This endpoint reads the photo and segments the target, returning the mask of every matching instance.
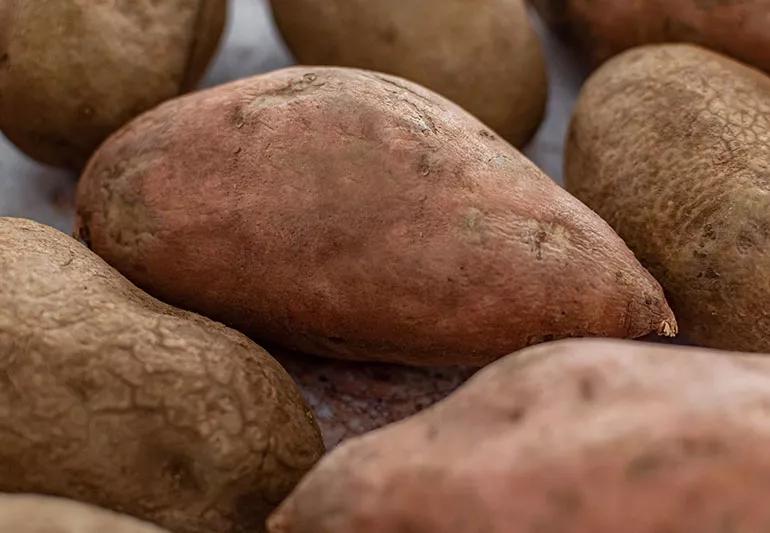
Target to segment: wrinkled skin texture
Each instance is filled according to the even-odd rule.
[[[321,461],[268,521],[269,533],[535,533],[622,533],[764,532],[770,519],[767,497],[770,481],[770,363],[763,357],[633,342],[592,339],[545,344],[508,357],[483,370],[450,397],[414,417],[344,443]]]
[[[566,187],[594,209],[613,226],[664,287],[685,333],[695,343],[711,347],[747,351],[770,352],[770,183],[770,77],[720,55],[687,44],[639,48],[610,61],[588,81],[577,104],[569,136],[566,157]]]
[[[575,38],[587,52],[593,63],[597,65],[610,57],[635,46],[657,43],[681,42],[701,45],[727,54],[770,73],[770,0],[646,0],[642,1],[622,0],[529,0],[552,27],[564,30]]]
[[[327,449],[331,449],[343,441],[408,417],[417,413],[449,395],[473,374],[475,369],[460,367],[419,368],[397,365],[326,360],[311,356],[270,350],[298,385],[304,397],[314,412]]]
[[[234,83],[169,102],[131,123],[102,146],[82,176],[78,192],[78,233],[95,251],[140,286],[164,300],[234,325],[256,338],[301,352],[343,358],[424,365],[484,364],[521,347],[550,338],[570,336],[637,337],[653,330],[672,334],[676,324],[656,281],[641,267],[626,246],[601,219],[540,172],[530,161],[454,104],[406,80],[353,69],[295,67]]]
[[[543,118],[547,97],[547,81],[541,45],[531,25],[523,0],[427,0],[394,2],[390,0],[271,0],[276,22],[299,63],[310,65],[336,65],[361,68],[393,74],[416,82],[445,96],[470,112],[515,146],[522,146],[533,136]]]
[[[264,351],[241,334],[196,315],[171,308],[142,293],[75,240],[51,228],[20,219],[0,218],[0,374],[3,384],[0,393],[0,491],[45,493],[75,499],[142,518],[179,533],[260,531],[265,517],[323,453],[320,435],[310,413],[286,372]]]
[[[152,525],[132,518],[78,502],[38,495],[18,495],[2,494],[0,498],[0,531],[8,533],[169,533]]]
[[[80,169],[92,153],[108,135],[142,112],[191,88],[202,74],[214,52],[223,29],[227,0],[125,0],[96,2],[92,0],[2,0],[0,7],[0,130],[26,154],[44,163]]]

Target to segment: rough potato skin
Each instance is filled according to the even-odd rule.
[[[294,353],[271,350],[272,353],[298,385],[305,399],[315,414],[327,451],[348,439],[379,428],[417,413],[449,395],[475,372],[475,368],[461,367],[413,367],[387,364],[354,362],[325,359]]]
[[[90,155],[108,135],[142,112],[191,88],[200,77],[214,52],[223,29],[227,0],[118,0],[114,1],[72,0],[2,0],[0,7],[0,130],[25,153],[41,162],[80,170]]]
[[[770,363],[763,357],[624,341],[582,339],[541,345],[508,357],[484,369],[446,400],[411,418],[342,444],[319,463],[267,522],[270,533],[565,533],[764,532],[770,519],[767,495],[770,479]]]
[[[578,41],[597,65],[610,57],[635,46],[648,44],[678,42],[698,44],[727,54],[770,73],[770,0],[647,0],[641,1],[619,0],[530,0],[552,27],[566,31]]]
[[[663,286],[687,337],[699,344],[716,348],[770,352],[770,186],[770,77],[720,55],[689,45],[650,46],[630,51],[606,64],[587,82],[574,113],[566,155],[566,187],[594,209],[611,224]]]
[[[565,336],[639,336],[651,331],[672,332],[676,325],[659,286],[606,223],[544,175],[521,154],[456,105],[406,80],[354,69],[295,67],[240,81],[166,103],[129,124],[100,148],[83,174],[78,191],[78,235],[100,255],[135,283],[162,299],[237,327],[258,339],[304,353],[344,358],[424,365],[481,365],[534,342]]]
[[[79,500],[148,520],[178,533],[261,531],[265,517],[324,452],[314,420],[286,372],[265,352],[241,334],[196,315],[171,308],[142,293],[75,240],[51,228],[20,219],[0,218],[0,380],[0,491],[45,493]]]
[[[169,533],[164,530],[133,518],[78,502],[40,495],[20,494],[1,494],[0,499],[0,531],[7,533]]]
[[[531,138],[543,119],[548,92],[545,65],[540,42],[531,25],[523,0],[429,0],[394,2],[390,0],[272,0],[273,11],[279,28],[299,63],[310,65],[336,65],[361,68],[393,74],[416,82],[445,96],[470,112],[514,145],[521,146]]]

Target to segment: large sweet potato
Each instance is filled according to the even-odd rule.
[[[677,327],[660,288],[608,225],[546,176],[515,149],[453,103],[404,79],[354,69],[294,67],[173,100],[138,118],[103,145],[83,173],[78,192],[78,234],[91,248],[140,286],[164,300],[224,321],[256,337],[306,353],[417,364],[482,364],[529,344],[566,336],[638,336],[653,331],[669,334]]]
[[[663,285],[687,337],[700,344],[723,349],[770,352],[770,94],[770,77],[721,55],[690,45],[659,45],[632,50],[607,63],[586,83],[576,108],[567,145],[566,172],[567,188],[607,220]]]
[[[770,522],[767,494],[770,480],[770,360],[763,357],[625,341],[571,340],[534,347],[487,367],[446,400],[409,419],[344,443],[319,463],[267,523],[270,533],[562,533],[763,532]]]

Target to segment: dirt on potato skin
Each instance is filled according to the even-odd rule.
[[[766,497],[770,474],[770,363],[766,357],[626,341],[583,339],[545,344],[516,353],[483,369],[447,399],[413,417],[342,444],[323,459],[267,522],[269,533],[530,533],[637,533],[729,531],[761,531],[770,521]]]
[[[367,71],[324,67],[294,67],[251,78],[170,101],[137,119],[110,138],[91,160],[79,183],[77,200],[78,234],[92,249],[139,286],[169,303],[204,314],[242,330],[259,341],[314,355],[425,366],[460,365],[480,366],[523,346],[569,336],[637,337],[652,331],[670,335],[676,332],[676,323],[658,284],[604,221],[556,184],[514,148],[453,103],[407,80]]]
[[[570,36],[582,46],[595,66],[615,55],[636,46],[660,43],[688,43],[700,45],[731,56],[770,73],[770,12],[770,0],[648,0],[641,2],[622,0],[530,0],[544,19],[554,28]]]
[[[452,100],[475,116],[515,146],[522,146],[534,135],[545,114],[548,86],[542,46],[532,26],[523,0],[426,0],[394,3],[390,0],[271,0],[277,25],[298,62],[305,65],[334,65],[361,68],[395,75],[416,82]]]
[[[152,525],[133,518],[79,502],[53,497],[34,494],[0,494],[0,531],[11,533],[171,533]]]
[[[19,149],[40,162],[80,171],[90,156],[107,136],[141,113],[168,99],[190,90],[198,82],[215,51],[224,28],[228,0],[136,0],[128,2],[94,2],[90,0],[48,0],[44,2],[21,0],[5,0],[0,8],[0,129]]]
[[[770,350],[770,224],[770,76],[718,54],[690,45],[658,45],[631,50],[605,64],[586,84],[576,107],[567,142],[565,172],[567,188],[608,221],[664,287],[685,335],[699,345],[723,349],[759,352]]]
[[[142,518],[180,533],[261,531],[266,516],[324,452],[321,437],[310,411],[289,376],[269,354],[241,334],[202,317],[170,307],[141,292],[81,244],[54,229],[23,219],[0,218],[0,379],[0,491],[45,493],[75,499]]]

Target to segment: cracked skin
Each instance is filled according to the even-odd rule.
[[[141,292],[77,241],[51,228],[23,219],[0,218],[0,424],[0,491],[43,493],[76,499],[154,522],[178,533],[260,531],[265,517],[323,453],[321,438],[311,414],[285,371],[263,350],[241,334],[202,317],[170,307]]]

